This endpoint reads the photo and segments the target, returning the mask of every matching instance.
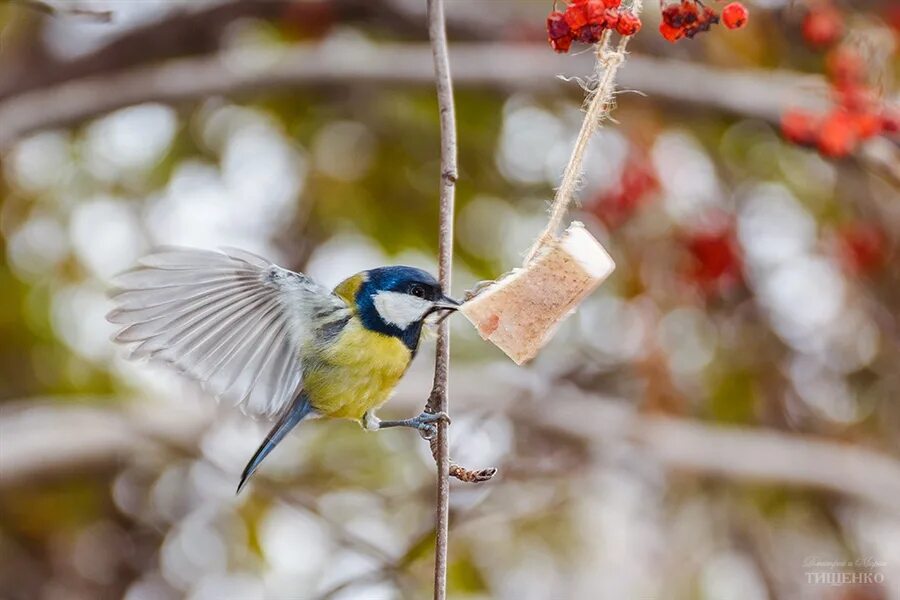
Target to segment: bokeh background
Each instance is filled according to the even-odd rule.
[[[246,248],[333,285],[351,272],[382,264],[407,263],[435,270],[439,137],[423,0],[237,1],[135,0],[42,3],[0,2],[0,597],[8,600],[429,598],[433,555],[434,466],[426,444],[410,431],[364,432],[352,422],[306,423],[270,457],[245,494],[233,494],[239,473],[268,428],[216,405],[194,386],[163,368],[127,362],[109,340],[107,288],[112,277],[156,244]],[[803,20],[823,2],[755,0],[749,27],[732,33],[722,28],[672,46],[657,34],[659,8],[651,1],[621,76],[615,119],[590,143],[577,218],[605,243],[619,267],[529,366],[517,368],[459,317],[452,322],[452,456],[466,466],[501,469],[490,484],[453,484],[449,587],[451,598],[555,599],[899,599],[900,587],[900,184],[897,137],[875,136],[840,160],[786,142],[778,121],[788,109],[820,110],[831,104],[822,53],[809,46]],[[461,146],[453,294],[515,267],[545,222],[547,206],[581,121],[579,79],[592,71],[591,53],[553,54],[543,26],[551,0],[446,0]],[[868,81],[887,106],[896,98],[898,15],[896,2],[838,2],[848,44],[864,48]],[[433,344],[428,344],[382,417],[417,415],[430,388]],[[816,574],[861,574],[837,586],[814,581]]]

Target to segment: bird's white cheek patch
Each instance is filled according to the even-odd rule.
[[[411,324],[421,319],[431,306],[431,302],[421,298],[396,292],[383,291],[378,293],[373,297],[374,305],[379,314],[384,321],[401,329],[405,329]]]

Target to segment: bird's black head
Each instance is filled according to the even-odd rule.
[[[400,338],[412,352],[416,352],[424,319],[437,311],[457,310],[458,302],[444,295],[439,283],[430,273],[417,268],[405,266],[392,266],[373,269],[359,274],[360,279],[354,299],[359,317],[368,329]]]

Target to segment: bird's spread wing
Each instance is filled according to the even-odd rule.
[[[131,347],[133,357],[145,357],[169,363],[199,381],[211,394],[234,402],[250,414],[273,416],[292,400],[302,377],[300,349],[315,336],[313,318],[318,323],[330,321],[348,310],[344,302],[325,288],[304,275],[281,268],[247,252],[231,249],[221,252],[173,248],[148,255],[139,261],[139,266],[119,276],[111,296],[117,307],[107,316],[111,322],[125,326],[113,339]]]

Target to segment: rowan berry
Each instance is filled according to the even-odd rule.
[[[567,8],[564,14],[564,19],[572,31],[577,31],[582,27],[589,23],[589,16],[587,3],[581,4],[570,4]]]
[[[565,21],[563,13],[555,11],[548,16],[547,21],[548,40],[551,46],[556,52],[561,53],[567,52],[571,46],[573,38],[573,33],[567,22]]]
[[[893,111],[889,109],[884,109],[880,115],[881,121],[881,127],[883,132],[893,134],[900,133],[900,111]]]
[[[796,109],[785,112],[782,116],[781,121],[781,129],[784,136],[790,141],[796,144],[808,146],[816,144],[818,135],[819,118],[810,113]]]
[[[661,35],[667,40],[673,44],[684,36],[684,30],[679,27],[675,27],[664,21],[660,25],[659,30]]]
[[[738,29],[743,27],[747,22],[749,17],[749,13],[745,6],[739,2],[732,2],[724,7],[721,14],[722,21],[728,29]]]
[[[844,32],[844,25],[842,15],[834,8],[826,5],[817,7],[806,14],[802,26],[802,34],[808,44],[816,48],[821,48],[829,46],[840,40]]]
[[[627,11],[621,11],[618,16],[618,21],[615,27],[618,33],[623,36],[630,36],[636,34],[641,28],[641,21],[634,13]]]
[[[848,84],[861,82],[864,80],[865,64],[862,58],[858,52],[848,47],[839,47],[829,52],[826,57],[826,71],[831,81],[840,84]]]
[[[603,17],[603,23],[606,28],[613,30],[615,30],[618,24],[620,18],[620,14],[617,10],[611,9],[607,9]]]
[[[595,196],[585,207],[611,230],[621,226],[634,216],[644,205],[653,199],[655,192],[659,190],[660,185],[656,173],[648,156],[637,147],[633,147],[629,153],[616,181],[607,191]]]
[[[718,228],[691,232],[684,240],[691,262],[687,275],[691,282],[707,293],[722,292],[742,282],[742,261],[732,225],[726,224]]]
[[[838,85],[834,88],[839,105],[848,111],[857,112],[871,112],[877,105],[876,98],[872,90],[862,85],[849,84]]]
[[[818,132],[817,147],[824,156],[839,158],[845,157],[855,150],[859,142],[859,137],[853,117],[846,112],[838,110],[831,113],[825,117]]]
[[[886,238],[884,230],[875,223],[858,221],[841,225],[836,231],[838,256],[842,265],[846,271],[853,275],[860,275],[870,272],[883,265],[886,259]]]
[[[851,113],[851,117],[853,121],[855,130],[857,135],[860,140],[865,140],[880,134],[883,130],[883,124],[881,116],[875,113],[869,112],[861,112],[857,113]]]
[[[662,21],[674,28],[683,28],[689,26],[697,20],[697,8],[693,1],[685,0],[666,6],[662,11]]]
[[[590,23],[599,24],[604,21],[607,8],[603,0],[589,0],[587,7],[587,14]]]
[[[599,42],[605,28],[601,25],[595,24],[590,24],[584,26],[578,30],[577,40],[587,44],[594,44]]]

